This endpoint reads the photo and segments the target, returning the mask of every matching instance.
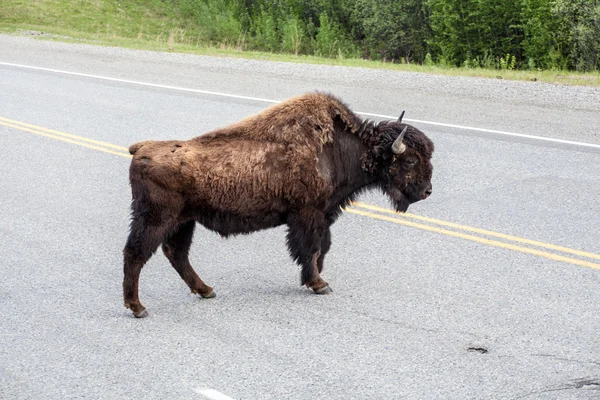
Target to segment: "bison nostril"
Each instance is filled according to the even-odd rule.
[[[433,189],[429,188],[427,189],[423,192],[422,197],[424,199],[428,198],[431,194]]]

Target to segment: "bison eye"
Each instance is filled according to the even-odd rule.
[[[417,165],[418,161],[418,159],[413,158],[409,158],[404,161],[404,165],[408,168],[413,168]]]

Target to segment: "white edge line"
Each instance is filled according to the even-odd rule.
[[[46,68],[23,65],[10,63],[0,62],[0,65],[50,72],[102,80],[122,83],[133,84],[142,86],[188,92],[240,99],[257,101],[271,103],[279,103],[279,101],[268,99],[246,96],[223,93],[188,88],[144,82],[96,75],[80,73],[68,71]]]
[[[214,400],[235,400],[232,398],[227,396],[216,390],[207,388],[201,388],[197,389],[194,389],[195,392],[209,399]]]
[[[115,82],[179,91],[210,95],[224,97],[262,102],[274,104],[280,103],[280,101],[269,99],[210,91],[144,82],[89,74],[80,73],[48,68],[38,67],[12,63],[0,62],[1,65],[43,71],[96,79]],[[489,133],[522,138],[577,146],[600,149],[600,145],[596,144],[575,141],[523,134],[505,131],[465,126],[460,125],[405,118],[406,121],[443,127],[474,131]],[[387,119],[394,119],[398,116],[393,116],[364,112],[356,111],[356,113],[369,116]]]
[[[480,128],[459,125],[435,122],[405,118],[404,120],[424,124],[467,130],[484,132],[509,136],[531,139],[546,141],[551,142],[595,148],[600,148],[600,145],[589,143],[566,140],[532,135],[523,134],[505,131]],[[357,112],[364,115],[385,118],[389,119],[398,117],[362,112]]]

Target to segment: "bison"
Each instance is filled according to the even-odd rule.
[[[377,123],[361,119],[336,97],[318,92],[303,95],[272,106],[257,114],[230,125],[188,140],[145,141],[131,146],[130,182],[132,193],[130,232],[124,250],[124,304],[137,318],[149,315],[137,296],[140,270],[161,244],[164,254],[192,291],[204,298],[215,297],[213,288],[205,284],[190,265],[188,255],[196,222],[225,237],[252,232],[287,224],[287,243],[291,256],[301,267],[301,283],[320,295],[331,292],[328,283],[321,278],[324,260],[331,244],[330,228],[348,204],[365,189],[379,188],[389,197],[397,211],[405,212],[410,204],[427,198],[431,193],[433,143],[422,131],[402,122],[402,118]]]

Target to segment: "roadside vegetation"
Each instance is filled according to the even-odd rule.
[[[267,59],[284,61],[321,63],[450,74],[600,86],[600,0],[263,0],[0,0],[0,32],[24,30],[51,33],[55,39],[89,42],[126,47]]]

